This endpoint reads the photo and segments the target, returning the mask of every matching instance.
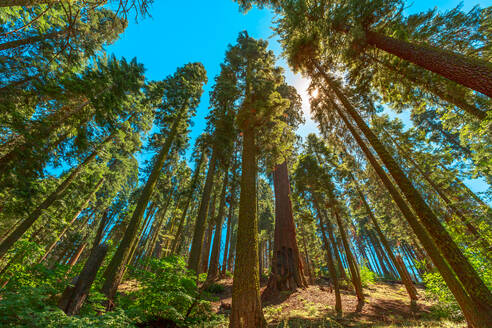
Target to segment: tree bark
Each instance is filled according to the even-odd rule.
[[[206,222],[213,185],[216,165],[216,151],[212,148],[212,155],[210,160],[206,179],[198,214],[196,221],[188,263],[188,269],[192,270],[198,273],[203,242],[204,242],[204,235]]]
[[[88,295],[91,287],[96,277],[98,271],[107,253],[108,249],[108,245],[103,245],[96,247],[90,255],[74,286],[75,287],[67,286],[62,296],[58,305],[67,315],[73,315],[78,314]]]
[[[257,163],[256,152],[255,133],[253,122],[245,122],[245,126],[242,130],[243,136],[242,168],[238,225],[232,299],[232,307],[230,317],[230,328],[262,328],[267,325],[262,312],[260,293],[258,258],[258,228],[256,202],[257,194],[256,178],[257,174]]]
[[[421,45],[389,37],[373,31],[366,31],[366,37],[367,43],[398,57],[409,61],[419,66],[472,89],[492,98],[492,65],[484,61],[477,59],[472,59],[462,55],[426,45]]]
[[[0,51],[2,51],[17,48],[22,46],[27,45],[33,44],[43,40],[54,39],[64,35],[69,31],[67,30],[60,30],[62,31],[58,31],[47,33],[47,34],[29,37],[22,39],[7,42],[0,44]],[[0,6],[1,8],[1,3]]]
[[[326,250],[326,255],[328,266],[329,271],[335,292],[335,309],[337,313],[337,317],[342,317],[342,305],[340,292],[339,283],[332,255],[332,253],[326,234],[325,226],[323,221],[323,217],[320,212],[318,213],[320,224],[322,240]],[[318,211],[319,212],[319,208]]]
[[[220,197],[219,211],[215,220],[215,232],[214,236],[211,256],[206,280],[205,285],[209,285],[219,279],[219,268],[220,244],[222,236],[222,229],[225,212],[226,204],[226,197],[227,189],[229,182],[229,166],[228,163],[224,169],[224,176],[222,189]]]
[[[288,174],[287,162],[285,161],[281,164],[276,165],[273,173],[273,177],[275,197],[275,219],[274,242],[271,272],[267,286],[262,295],[262,299],[266,300],[273,297],[281,291],[294,291],[298,288],[305,288],[307,285],[299,252],[296,237],[296,230],[294,221],[290,196],[290,184]]]

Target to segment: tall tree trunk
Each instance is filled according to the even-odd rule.
[[[373,213],[367,201],[365,196],[362,192],[359,185],[353,176],[351,176],[352,180],[355,184],[359,197],[366,211],[372,222],[380,240],[384,247],[388,256],[397,270],[404,284],[408,294],[412,303],[415,303],[418,298],[416,289],[411,280],[405,279],[404,274],[404,268],[400,266],[399,262],[397,262],[388,241],[382,232],[376,218]]]
[[[329,244],[328,240],[326,236],[326,232],[325,225],[323,221],[323,215],[320,214],[318,208],[318,214],[320,222],[321,235],[326,252],[326,257],[328,265],[328,268],[331,278],[335,292],[335,309],[337,313],[337,317],[342,317],[342,305],[340,292],[339,283],[332,255],[332,251]]]
[[[480,309],[485,312],[492,313],[492,294],[488,289],[468,260],[463,254],[457,245],[442,225],[439,220],[426,203],[422,196],[415,188],[399,166],[377,137],[365,123],[359,114],[344,95],[327,75],[323,73],[326,81],[330,86],[346,109],[349,114],[366,137],[406,197],[408,201],[419,217],[422,223],[431,236],[469,294]],[[335,107],[341,116],[341,110],[335,103]]]
[[[150,175],[137,202],[137,204],[122,240],[105,273],[105,281],[102,290],[109,300],[113,299],[124,273],[126,264],[130,254],[132,245],[138,236],[138,231],[142,222],[143,216],[153,192],[166,159],[172,144],[178,132],[178,128],[181,123],[181,115],[178,115],[172,125],[170,133],[156,158]]]
[[[214,221],[216,201],[218,191],[214,191],[209,208],[207,227],[205,234],[205,239],[202,248],[199,265],[199,273],[204,273],[208,271],[208,266],[210,258],[210,251],[213,232],[214,226]]]
[[[42,258],[38,260],[38,264],[43,262],[55,247],[59,240],[61,240],[65,234],[78,217],[82,211],[86,208],[90,201],[97,191],[101,186],[105,178],[101,178],[93,190],[89,195],[84,202],[79,208],[76,213],[54,241],[46,250],[45,254],[42,257]]]
[[[326,227],[328,231],[328,237],[332,246],[331,248],[333,249],[334,255],[338,265],[339,274],[342,279],[344,280],[348,280],[348,279],[344,266],[341,256],[341,252],[339,248],[338,247],[338,243],[334,233],[333,228],[330,221],[326,219]],[[325,212],[323,212],[323,215],[325,215]]]
[[[91,253],[74,286],[75,287],[67,286],[62,296],[58,305],[67,315],[73,315],[78,314],[88,295],[91,287],[96,277],[98,271],[107,253],[108,249],[108,245],[98,245]]]
[[[307,286],[296,240],[296,231],[294,221],[290,196],[290,184],[288,174],[287,162],[285,161],[281,164],[276,165],[273,173],[273,177],[275,197],[275,219],[274,242],[271,273],[267,286],[262,295],[263,300],[269,299],[281,291],[294,291],[298,288],[304,288]]]
[[[256,203],[257,191],[256,181],[257,171],[256,145],[255,142],[255,130],[253,122],[245,122],[245,127],[242,129],[243,133],[243,145],[239,212],[235,262],[232,299],[232,307],[230,317],[230,328],[262,328],[267,325],[262,312],[260,293],[258,258],[258,227]]]
[[[482,60],[474,58],[467,58],[466,56],[427,45],[421,45],[389,37],[379,33],[371,31],[366,31],[366,37],[367,43],[398,57],[409,61],[419,66],[481,93],[492,98],[492,65]]]
[[[345,228],[336,208],[337,204],[333,204],[331,210],[332,208],[332,216],[334,216],[337,222],[345,252],[351,275],[351,279],[355,289],[359,304],[358,305],[358,309],[362,306],[364,302],[364,296],[360,276],[359,269],[353,254],[351,250],[349,242],[346,233]]]
[[[0,7],[11,7],[15,6],[30,7],[36,6],[44,4],[51,4],[64,1],[66,2],[70,2],[72,0],[0,0]]]
[[[206,152],[204,151],[200,154],[200,158],[197,163],[191,181],[190,186],[183,209],[183,211],[179,220],[178,229],[175,235],[171,248],[171,253],[174,254],[178,251],[177,249],[178,241],[181,237],[189,208],[197,185],[200,172],[202,165],[206,160]]]
[[[222,236],[222,229],[226,206],[226,197],[227,189],[229,182],[229,167],[228,163],[224,169],[224,176],[222,189],[220,197],[219,211],[215,220],[215,232],[214,236],[211,256],[206,280],[205,285],[210,284],[215,281],[219,279],[219,268],[220,244]]]
[[[196,221],[188,263],[188,268],[198,273],[203,242],[204,242],[204,235],[207,216],[209,207],[210,199],[213,187],[213,182],[215,174],[216,164],[216,151],[212,148],[212,155],[210,160],[206,179],[198,214]]]
[[[0,260],[17,240],[30,228],[43,213],[47,209],[56,201],[61,198],[61,197],[66,190],[90,162],[95,159],[99,152],[109,141],[113,139],[114,135],[113,134],[109,136],[101,143],[97,147],[83,162],[79,164],[76,168],[72,169],[70,173],[56,189],[32,212],[28,216],[9,236],[4,239],[0,245]]]
[[[431,84],[427,79],[423,78],[416,78],[408,75],[403,72],[399,71],[394,65],[389,64],[374,57],[370,56],[370,59],[382,65],[387,69],[398,74],[403,78],[407,80],[413,84],[421,87],[428,92],[433,94],[446,102],[455,106],[461,109],[475,117],[481,120],[485,119],[487,117],[487,113],[481,110],[474,105],[467,102],[462,96],[441,90],[439,85]]]
[[[478,241],[483,249],[484,255],[492,262],[491,246],[480,234],[470,221],[470,218],[465,217],[465,214],[457,207],[453,203],[448,197],[444,191],[439,187],[416,161],[410,156],[408,154],[388,132],[383,129],[383,131],[396,147],[398,151],[404,159],[408,160],[415,168],[425,180],[432,188],[448,207],[460,220],[466,228],[469,234],[471,234],[476,241]]]
[[[468,323],[473,327],[478,328],[486,328],[492,320],[492,313],[489,311],[483,311],[480,306],[476,304],[456,277],[450,266],[444,259],[437,246],[406,203],[383,169],[360,136],[341,110],[335,106],[336,110],[362,150],[372,167],[373,167],[405,218],[437,268],[459,304]]]
[[[39,35],[25,38],[26,39],[21,39],[7,42],[0,44],[0,51],[2,51],[20,47],[21,46],[33,44],[44,40],[54,39],[58,38],[67,34],[68,30],[64,30],[47,33],[43,35]]]

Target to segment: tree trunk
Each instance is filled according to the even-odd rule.
[[[333,204],[331,210],[332,208],[332,215],[336,218],[345,252],[351,275],[351,279],[355,289],[358,300],[358,309],[362,306],[364,302],[364,296],[360,276],[359,269],[352,252],[350,246],[349,242],[347,238],[345,228],[336,208],[334,208],[338,205]]]
[[[411,280],[405,279],[404,274],[405,267],[401,267],[400,263],[396,259],[389,244],[380,227],[364,195],[361,190],[359,185],[353,176],[351,176],[352,180],[355,184],[357,191],[364,207],[373,224],[377,234],[390,259],[397,270],[404,284],[408,294],[412,303],[415,303],[418,298],[416,289]]]
[[[486,328],[492,320],[492,312],[484,311],[472,300],[456,277],[448,263],[444,260],[443,255],[439,253],[439,249],[421,224],[406,203],[383,169],[355,129],[338,107],[334,107],[361,148],[371,165],[375,170],[405,218],[437,268],[459,304],[468,323],[473,327],[478,328]]]
[[[226,196],[227,188],[229,181],[229,167],[228,163],[224,169],[224,176],[222,189],[220,197],[219,211],[215,220],[215,232],[213,242],[211,257],[206,280],[205,285],[210,284],[219,279],[219,268],[220,244],[222,236],[222,227],[225,213],[226,201]]]
[[[178,128],[181,122],[181,115],[178,116],[173,123],[170,133],[155,160],[151,173],[139,198],[135,209],[122,240],[105,273],[105,281],[102,290],[109,300],[113,299],[124,273],[125,266],[129,257],[133,243],[138,236],[138,231],[142,222],[143,216],[153,192],[158,179],[172,144],[178,132]]]
[[[43,213],[47,209],[62,196],[65,191],[89,163],[94,160],[99,152],[109,141],[113,139],[113,134],[105,139],[86,159],[70,172],[70,173],[56,189],[39,205],[37,207],[9,236],[4,239],[0,245],[0,260],[17,240],[30,228]]]
[[[88,295],[91,287],[96,277],[98,271],[107,253],[108,249],[108,245],[103,245],[96,247],[90,255],[74,286],[75,287],[67,286],[62,296],[58,305],[67,315],[73,315],[78,314]]]
[[[488,63],[479,59],[473,58],[467,58],[466,56],[429,46],[416,44],[386,36],[376,32],[370,31],[366,31],[366,37],[367,43],[398,57],[409,61],[419,66],[481,93],[492,98],[492,66]]]
[[[433,239],[471,297],[480,309],[485,312],[492,313],[492,294],[488,289],[468,260],[439,221],[439,220],[426,203],[421,195],[415,188],[391,155],[387,151],[377,137],[365,123],[343,94],[328,76],[324,74],[326,81],[335,93],[359,128],[366,137],[406,197],[408,201],[419,217],[422,223]],[[337,111],[341,112],[339,108],[335,105]]]
[[[230,328],[262,328],[267,325],[262,312],[260,293],[258,258],[258,228],[256,203],[257,191],[256,181],[257,171],[257,160],[256,155],[255,132],[254,127],[252,122],[245,122],[245,126],[243,129],[243,143],[239,214],[238,225],[232,299],[232,307],[230,317]]]
[[[198,214],[196,221],[188,263],[188,269],[193,270],[198,274],[203,242],[204,242],[204,235],[206,222],[213,185],[216,165],[216,151],[212,148],[212,155],[210,160],[206,179]]]
[[[0,51],[2,51],[20,47],[21,46],[33,44],[43,40],[54,39],[64,35],[67,34],[68,30],[60,30],[62,31],[58,31],[47,33],[47,34],[29,37],[22,39],[11,41],[0,44]]]
[[[11,7],[15,6],[30,7],[36,6],[44,4],[51,4],[59,2],[69,2],[72,0],[0,0],[0,7]]]
[[[329,271],[335,292],[335,309],[339,318],[342,316],[342,305],[339,284],[337,274],[332,255],[332,252],[327,239],[325,227],[321,213],[318,213],[319,218],[320,222],[321,234],[322,238],[326,251],[326,255],[328,266]]]
[[[73,216],[71,220],[60,233],[53,243],[48,247],[45,253],[39,261],[38,259],[38,264],[43,262],[46,258],[51,252],[54,248],[58,242],[65,234],[78,217],[82,211],[86,208],[90,201],[102,184],[105,178],[101,178],[87,198],[77,211],[75,215]]]
[[[211,203],[209,207],[207,227],[205,234],[205,239],[202,248],[200,257],[199,268],[199,273],[204,273],[208,271],[208,266],[210,258],[210,253],[211,241],[213,233],[214,225],[215,208],[217,195],[217,191],[215,191],[212,197]]]
[[[294,291],[298,288],[304,288],[307,286],[296,240],[296,230],[293,217],[292,206],[290,196],[290,184],[288,174],[287,162],[285,161],[281,164],[276,165],[273,173],[273,177],[275,197],[275,225],[273,254],[271,272],[267,286],[262,295],[262,299],[266,300],[276,295],[281,291]]]
[[[177,251],[178,240],[180,239],[183,232],[184,224],[186,220],[187,215],[195,190],[197,186],[199,176],[202,165],[206,159],[206,154],[204,150],[201,154],[200,158],[196,165],[195,170],[192,177],[190,186],[183,210],[182,214],[179,220],[178,230],[177,231],[171,247],[171,254],[175,254]]]

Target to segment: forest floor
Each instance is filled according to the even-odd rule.
[[[297,327],[301,328],[328,327],[389,328],[398,327],[461,328],[467,325],[459,323],[441,319],[433,311],[433,302],[423,297],[424,293],[422,288],[417,288],[421,297],[418,302],[417,308],[412,310],[404,286],[397,283],[384,283],[378,282],[365,289],[365,295],[366,301],[361,311],[357,311],[357,300],[355,294],[349,290],[341,290],[343,314],[342,318],[336,319],[334,307],[335,303],[335,295],[328,286],[322,283],[310,286],[305,289],[300,289],[293,293],[282,293],[273,301],[265,302],[263,310],[269,327]],[[220,294],[213,294],[219,299],[212,302],[213,309],[218,313],[228,314],[230,310],[232,286],[232,279],[228,278],[216,282],[225,288]],[[266,287],[262,286],[261,291]]]

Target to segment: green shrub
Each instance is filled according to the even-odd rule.
[[[372,271],[366,266],[361,266],[360,271],[360,276],[361,282],[363,287],[367,287],[374,284],[376,279],[376,274]]]
[[[211,293],[218,294],[222,293],[225,289],[225,287],[219,284],[213,283],[205,289],[206,291]]]
[[[149,263],[149,270],[134,270],[134,276],[139,282],[141,288],[121,298],[120,303],[130,317],[134,318],[138,322],[143,322],[157,318],[169,319],[177,323],[188,325],[194,323],[214,320],[214,314],[212,313],[210,303],[199,298],[196,282],[196,278],[191,271],[187,270],[185,260],[180,257],[171,256],[163,259],[152,259]]]

